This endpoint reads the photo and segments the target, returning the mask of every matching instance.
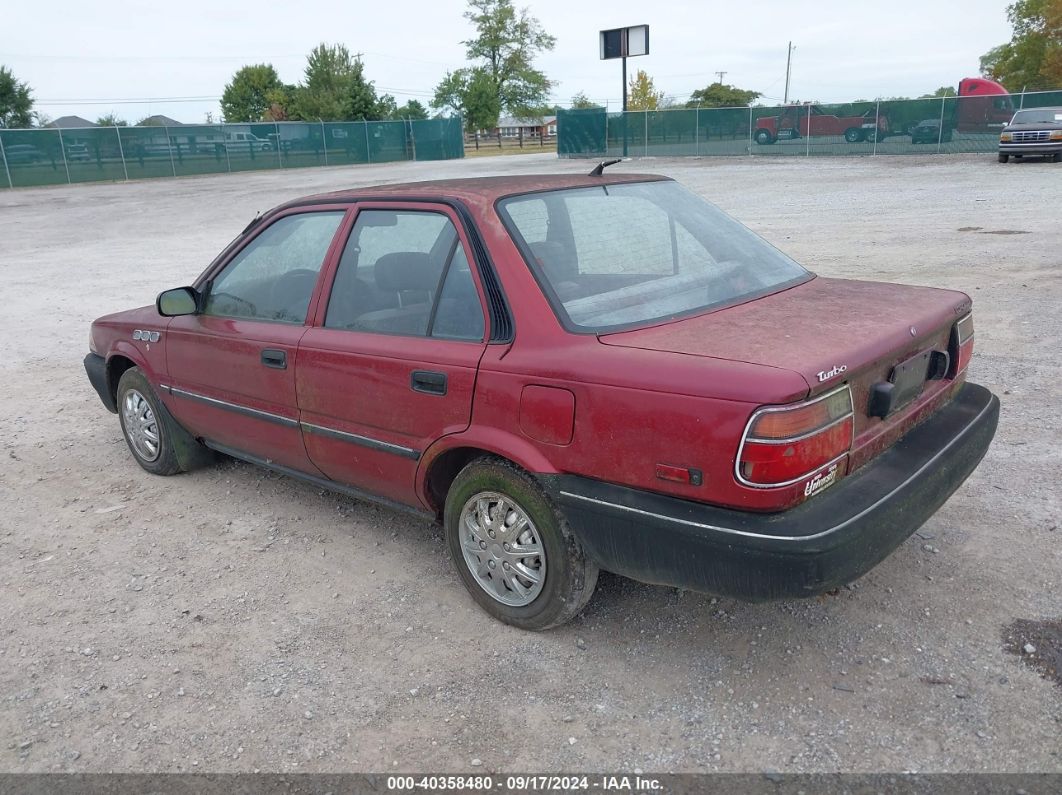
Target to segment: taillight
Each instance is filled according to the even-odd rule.
[[[826,465],[839,460],[850,450],[853,438],[854,422],[851,392],[846,385],[816,399],[791,406],[768,407],[757,410],[750,420],[738,452],[736,470],[738,480],[746,485],[760,488],[790,485],[809,476]]]
[[[971,360],[974,346],[974,330],[972,314],[968,314],[957,322],[954,328],[955,343],[957,348],[955,358],[956,362],[954,372],[952,377],[956,377],[965,371]]]

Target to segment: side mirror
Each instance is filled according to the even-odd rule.
[[[182,287],[164,291],[157,296],[156,307],[159,314],[166,317],[171,317],[195,314],[198,310],[199,300],[199,295],[192,287]]]

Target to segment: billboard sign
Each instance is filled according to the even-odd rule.
[[[601,60],[648,55],[649,51],[649,30],[648,25],[634,26],[600,31],[599,42],[600,56]]]

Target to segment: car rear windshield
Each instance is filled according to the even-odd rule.
[[[561,321],[569,330],[595,333],[645,325],[735,303],[777,291],[813,277],[805,269],[722,211],[670,180],[551,191],[515,196],[499,202],[499,211]]]
[[[1047,108],[1045,109],[1037,109],[1023,110],[1016,112],[1012,120],[1011,124],[1051,124],[1062,123],[1062,108]]]

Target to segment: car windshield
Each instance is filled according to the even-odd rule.
[[[1041,124],[1045,123],[1049,124],[1062,123],[1062,108],[1045,108],[1043,109],[1037,109],[1023,110],[1016,112],[1011,123],[1014,124]]]
[[[562,322],[569,330],[594,333],[656,322],[748,300],[813,278],[804,268],[723,212],[670,180],[551,191],[510,197],[498,204],[501,215]]]

